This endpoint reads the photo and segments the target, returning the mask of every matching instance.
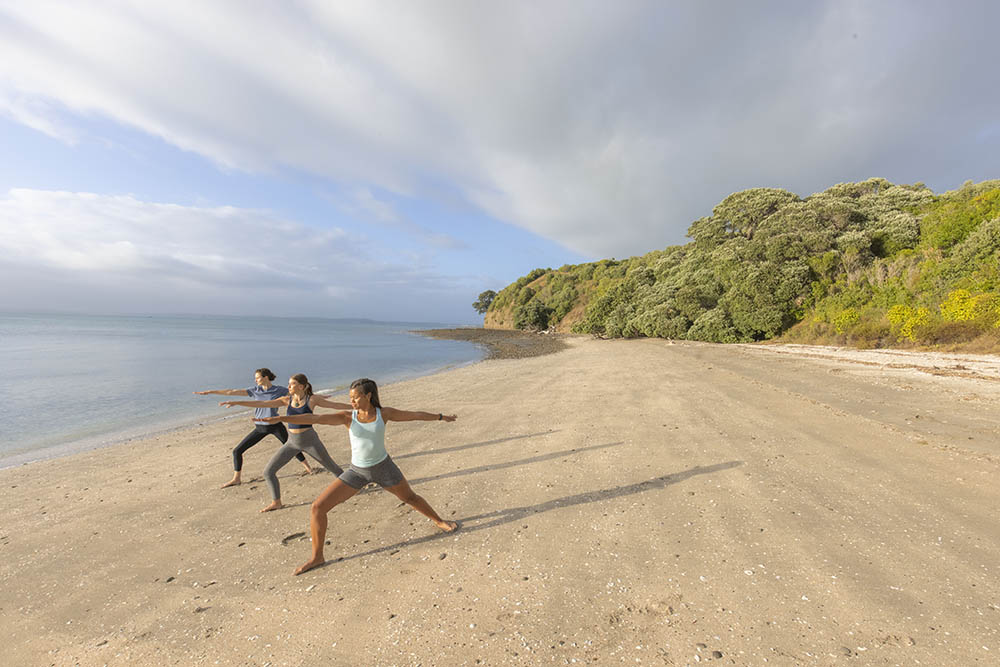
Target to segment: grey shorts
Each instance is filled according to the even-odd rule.
[[[384,460],[371,467],[362,467],[356,466],[352,463],[339,477],[341,481],[355,489],[362,489],[369,483],[373,482],[383,487],[391,487],[403,482],[405,478],[396,464],[392,460],[388,455]]]

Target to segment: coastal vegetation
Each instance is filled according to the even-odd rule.
[[[717,342],[747,342],[779,339],[790,342],[844,344],[860,347],[925,346],[1000,351],[1000,180],[964,184],[960,189],[937,195],[922,184],[897,185],[879,177],[860,182],[839,184],[805,198],[783,189],[756,188],[734,193],[719,203],[710,216],[694,221],[688,229],[688,243],[621,260],[608,259],[582,264],[533,270],[495,294],[485,312],[485,327],[583,332],[609,337],[656,337]]]
[[[489,309],[489,307],[496,296],[496,292],[492,290],[487,290],[482,292],[472,306],[478,313],[483,314]]]

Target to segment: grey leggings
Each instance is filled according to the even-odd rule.
[[[302,452],[307,453],[336,477],[343,473],[343,469],[337,465],[325,448],[314,428],[298,432],[289,432],[288,440],[275,454],[266,466],[264,474],[274,500],[280,500],[280,487],[277,472],[294,457]]]

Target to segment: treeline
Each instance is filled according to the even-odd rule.
[[[922,184],[896,185],[878,177],[859,183],[840,184],[803,199],[783,189],[757,188],[732,194],[717,205],[710,216],[695,221],[688,230],[689,243],[626,259],[534,270],[498,293],[484,316],[486,326],[572,331],[614,337],[657,337],[718,342],[749,342],[776,338],[871,347],[904,344],[950,344],[979,340],[989,349],[1000,341],[1000,181],[968,182],[960,189],[937,196]]]

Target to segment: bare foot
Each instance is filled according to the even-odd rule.
[[[449,533],[457,531],[459,528],[459,523],[455,521],[442,521],[440,522],[436,522],[436,525],[444,532]]]
[[[222,485],[220,488],[225,488],[233,486],[241,485],[241,479],[240,475],[235,475],[232,480]]]
[[[318,559],[312,559],[307,562],[298,568],[294,571],[294,575],[299,575],[317,567],[321,565],[326,561],[322,557]]]
[[[273,502],[261,510],[260,511],[261,513],[268,512],[280,509],[283,507],[281,500],[274,500]]]

